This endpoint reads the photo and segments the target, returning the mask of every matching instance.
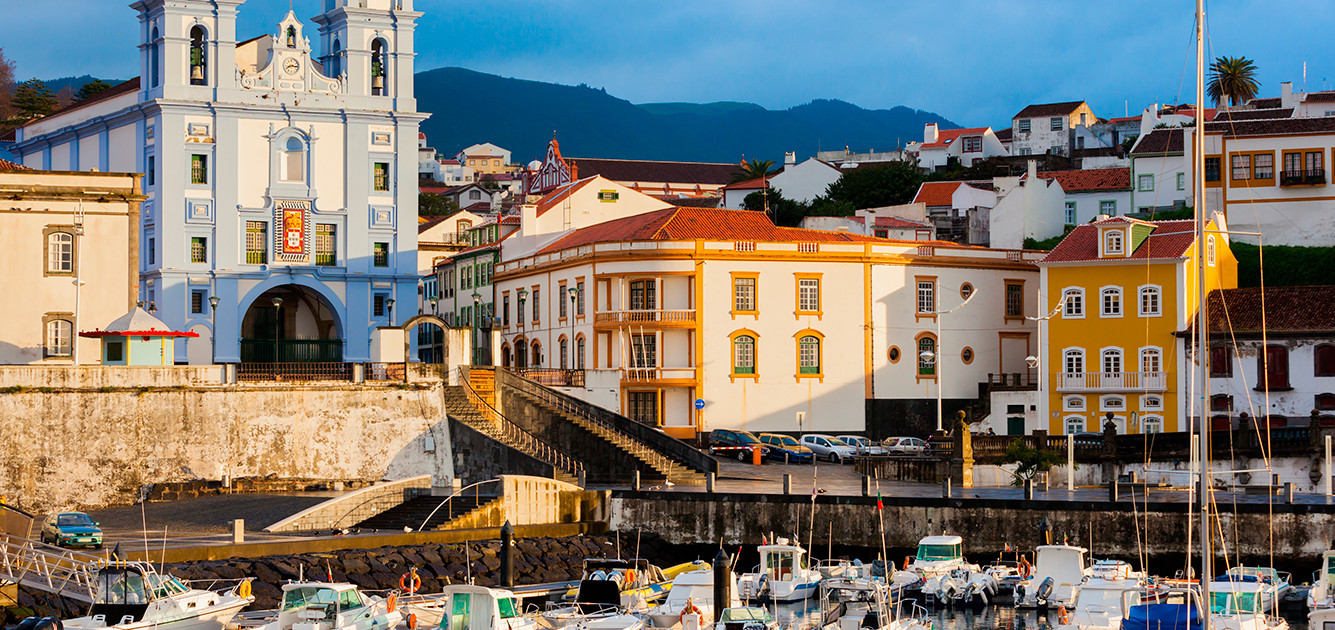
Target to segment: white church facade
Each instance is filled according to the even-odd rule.
[[[141,77],[19,129],[13,151],[26,166],[49,170],[143,172],[145,200],[139,232],[139,296],[172,329],[200,333],[200,337],[177,347],[176,362],[368,361],[372,330],[410,317],[416,294],[418,126],[428,115],[417,112],[413,93],[414,21],[422,14],[412,11],[412,0],[324,0],[316,38],[306,37],[302,22],[289,12],[272,34],[238,42],[234,27],[243,0],[139,0]]]

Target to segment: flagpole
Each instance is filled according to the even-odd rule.
[[[879,478],[876,482],[877,490],[877,512],[880,529],[881,545],[883,564],[885,568],[885,576],[887,583],[891,582],[890,562],[887,554],[883,516],[883,503],[881,493],[879,487]]]
[[[812,552],[814,549],[814,514],[816,505],[817,487],[817,480],[818,468],[813,466],[813,484],[811,498],[811,502],[808,551],[808,564],[810,561]]]

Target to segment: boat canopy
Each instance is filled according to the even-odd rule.
[[[933,561],[953,560],[962,558],[962,538],[958,536],[931,536],[922,539],[919,544],[916,557],[918,560]]]
[[[758,607],[730,607],[721,612],[720,622],[734,622],[757,621],[764,623],[769,623],[774,620],[767,609]]]
[[[1122,623],[1122,630],[1199,630],[1201,626],[1199,612],[1196,607],[1188,604],[1166,604],[1153,604],[1135,605],[1130,607],[1127,616]]]
[[[365,605],[355,586],[350,584],[298,583],[284,586],[284,595],[280,609],[284,611],[311,606],[323,607],[332,612],[342,612],[361,607]]]
[[[1210,609],[1212,614],[1224,615],[1233,614],[1255,614],[1260,613],[1260,600],[1259,593],[1253,590],[1239,591],[1211,591],[1210,596]]]

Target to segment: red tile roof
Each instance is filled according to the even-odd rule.
[[[1099,169],[1052,171],[1038,173],[1038,177],[1045,179],[1053,179],[1057,181],[1065,192],[1131,190],[1130,168],[1105,168]]]
[[[540,216],[566,199],[574,193],[586,186],[595,178],[588,177],[583,179],[565,184],[554,189],[541,199],[537,204],[536,214]]]
[[[488,202],[478,202],[469,205],[463,208],[465,210],[476,214],[481,213],[485,213],[491,209],[491,204]]]
[[[996,130],[994,134],[998,140],[1004,142],[1013,140],[1013,130],[1010,126],[1005,128]]]
[[[769,180],[772,176],[757,178],[752,179],[729,184],[723,187],[724,190],[758,190],[769,187]]]
[[[1212,135],[1222,134],[1227,137],[1239,137],[1261,135],[1278,135],[1289,134],[1298,135],[1335,133],[1335,117],[1320,117],[1316,118],[1288,118],[1253,120],[1231,120],[1206,123],[1206,133]]]
[[[1209,120],[1216,122],[1246,120],[1273,119],[1285,119],[1293,117],[1294,108],[1274,108],[1270,109],[1246,109],[1230,110],[1221,112]]]
[[[1086,101],[1074,101],[1068,102],[1030,105],[1025,108],[1015,115],[1013,119],[1036,117],[1055,116],[1069,115],[1077,110]]]
[[[706,239],[728,241],[787,242],[884,242],[884,240],[850,233],[775,226],[764,213],[752,211],[705,208],[674,207],[618,219],[579,229],[543,249],[539,254],[604,242]]]
[[[877,216],[873,227],[878,228],[905,229],[930,228],[930,224],[922,222],[913,221],[897,217],[885,216]],[[859,216],[849,217],[853,221],[861,224],[865,224],[865,217]]]
[[[923,203],[929,207],[944,206],[951,206],[953,202],[953,194],[964,183],[960,182],[924,182],[913,199],[913,203]]]
[[[1255,98],[1246,103],[1253,108],[1260,109],[1277,108],[1282,106],[1282,98],[1278,97],[1270,97],[1266,98]]]
[[[1160,260],[1181,258],[1194,241],[1194,220],[1171,220],[1150,222],[1124,217],[1114,217],[1102,221],[1078,226],[1069,234],[1043,259],[1041,263],[1096,261],[1106,259],[1100,259],[1099,227],[1115,224],[1138,224],[1155,226],[1153,231],[1129,257],[1113,259],[1117,261],[1134,260]]]
[[[1323,92],[1314,92],[1306,94],[1305,98],[1305,102],[1335,102],[1335,91],[1325,91]]]
[[[1117,123],[1131,122],[1134,121],[1138,122],[1143,118],[1140,116],[1128,116],[1126,117],[1120,117],[1108,119],[1107,122],[1116,124]]]
[[[1182,154],[1184,150],[1184,136],[1182,128],[1169,128],[1165,129],[1156,129],[1138,139],[1130,154],[1134,156],[1146,155],[1150,156],[1170,154]]]
[[[1335,332],[1335,286],[1299,286],[1295,287],[1268,287],[1263,291],[1259,288],[1242,288],[1211,292],[1207,312],[1210,333],[1260,334],[1263,330],[1270,333],[1320,333],[1327,337]]]
[[[982,135],[991,128],[987,127],[979,127],[977,128],[971,128],[944,130],[938,132],[938,137],[935,142],[923,144],[920,148],[939,148],[947,146],[960,137],[967,135]]]
[[[0,159],[0,171],[10,171],[35,170],[30,167],[3,159]]]
[[[712,163],[580,158],[565,158],[577,178],[584,178],[595,175],[600,175],[610,180],[621,182],[656,182],[719,185],[726,185],[731,181],[733,174],[740,170],[739,165],[727,163]]]

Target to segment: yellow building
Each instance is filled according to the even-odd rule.
[[[1148,222],[1120,216],[1077,227],[1039,264],[1043,313],[1061,304],[1059,312],[1041,324],[1041,411],[1051,434],[1099,432],[1111,412],[1119,433],[1131,433],[1185,430],[1188,340],[1174,334],[1189,328],[1197,312],[1196,278],[1197,270],[1194,221],[1184,220]],[[1206,283],[1208,290],[1237,287],[1237,264],[1223,235],[1213,233],[1214,221],[1206,227]]]

